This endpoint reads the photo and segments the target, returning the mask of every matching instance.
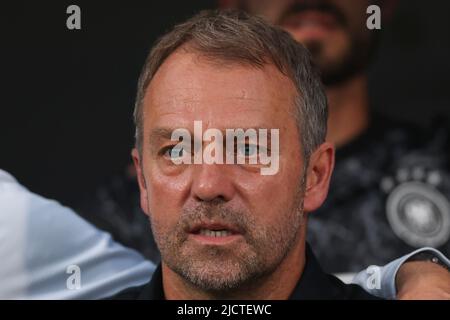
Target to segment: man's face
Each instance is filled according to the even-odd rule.
[[[311,52],[315,62],[319,67],[322,73],[322,80],[327,85],[331,85],[346,79],[366,66],[368,62],[371,45],[371,39],[370,32],[366,26],[367,15],[366,10],[370,3],[366,0],[264,0],[244,0],[243,3],[248,11],[263,15],[289,32],[298,41],[304,44]]]
[[[299,134],[292,112],[296,91],[291,81],[270,64],[261,69],[223,62],[211,63],[193,53],[178,50],[167,59],[158,71],[147,89],[144,101],[143,144],[141,156],[134,159],[142,169],[141,182],[141,205],[150,218],[154,235],[164,264],[195,286],[210,291],[221,291],[232,290],[272,272],[298,243],[302,227],[302,217],[304,165]],[[186,128],[193,132],[194,121],[203,121],[203,131],[213,127],[220,130],[240,128],[256,128],[279,129],[279,169],[276,175],[261,175],[259,165],[219,164],[185,164],[177,165],[172,162],[169,151],[177,142],[171,141],[170,132],[179,128]]]

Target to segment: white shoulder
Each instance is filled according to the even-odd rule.
[[[130,286],[140,285],[148,281],[155,267],[138,253],[115,242],[108,233],[99,230],[81,218],[71,209],[62,205],[56,201],[47,199],[31,192],[17,182],[10,174],[0,170],[0,248],[0,256],[9,258],[0,264],[0,278],[2,282],[0,289],[0,298],[9,299],[41,299],[102,298],[116,293]],[[78,283],[74,274],[79,269]]]

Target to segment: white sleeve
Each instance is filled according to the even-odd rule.
[[[97,299],[110,296],[128,287],[140,285],[148,282],[155,268],[154,264],[144,259],[140,254],[113,241],[108,233],[102,232],[79,217],[75,212],[53,200],[49,200],[32,193],[22,186],[10,175],[0,169],[0,299]]]
[[[397,292],[395,282],[397,273],[401,265],[412,256],[420,252],[428,251],[431,252],[450,267],[450,260],[438,250],[430,247],[424,247],[399,258],[382,267],[376,266],[370,266],[356,275],[352,282],[359,285],[371,294],[386,299],[396,299]]]

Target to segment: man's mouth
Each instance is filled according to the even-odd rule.
[[[312,10],[307,10],[292,16],[292,20],[296,20],[295,21],[298,26],[306,27],[309,26],[322,27],[328,29],[333,29],[338,25],[337,20],[333,14]]]
[[[189,236],[196,241],[202,244],[217,245],[222,244],[227,244],[237,240],[242,237],[242,233],[238,230],[240,229],[230,225],[219,223],[202,223],[196,225],[189,230]]]
[[[223,237],[228,236],[233,234],[230,231],[226,230],[215,230],[203,229],[203,228],[197,233],[204,236],[213,237]]]
[[[331,32],[335,30],[340,27],[335,17],[329,13],[325,13],[311,10],[312,11],[306,11],[288,16],[282,23],[283,27],[289,28],[294,31],[295,30],[297,36],[303,39],[316,38],[322,38],[326,36]]]
[[[325,3],[313,5],[298,3],[284,13],[286,14],[281,18],[280,24],[286,27],[293,29],[309,31],[316,30],[316,31],[327,32],[346,26],[346,19],[344,14],[336,7]]]

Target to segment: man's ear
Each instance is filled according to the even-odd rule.
[[[148,216],[148,198],[147,187],[145,178],[143,170],[142,162],[140,156],[140,154],[137,148],[133,148],[131,153],[136,172],[140,191],[140,202],[141,208]]]
[[[311,155],[307,171],[306,187],[304,201],[304,211],[307,213],[316,210],[322,205],[326,198],[328,193],[329,185],[333,169],[334,169],[335,153],[335,149],[333,143],[325,142],[317,148],[315,152]]]

